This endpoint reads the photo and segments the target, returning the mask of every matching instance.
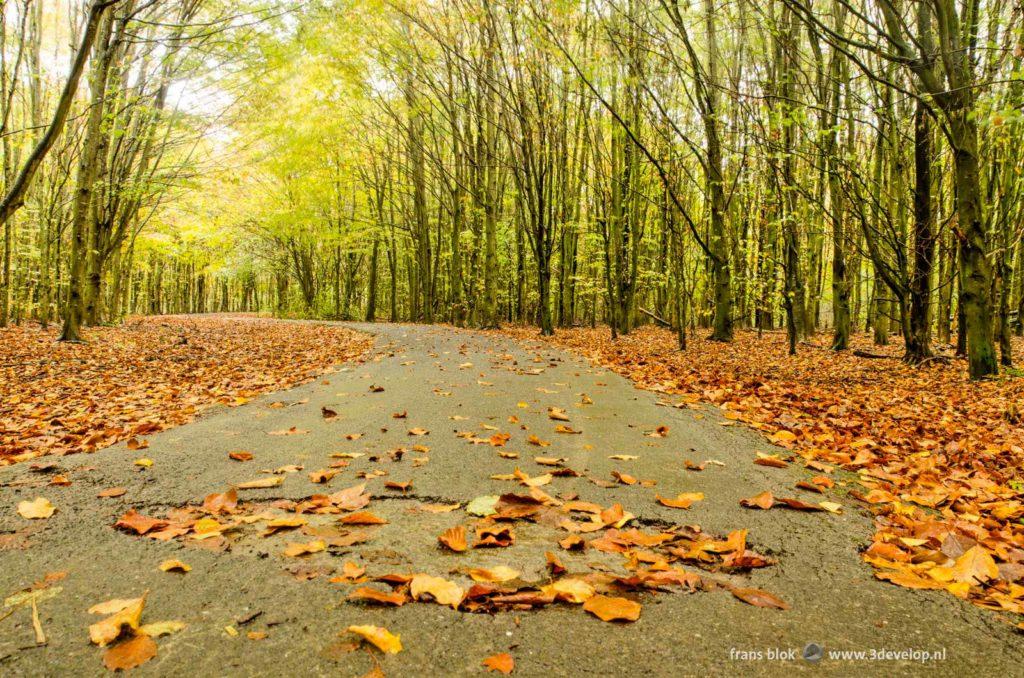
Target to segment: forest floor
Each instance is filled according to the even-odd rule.
[[[94,453],[47,457],[0,468],[0,589],[7,597],[0,612],[0,666],[7,675],[91,674],[139,664],[141,673],[215,675],[462,675],[509,668],[522,675],[725,675],[823,670],[833,674],[1013,674],[1024,658],[1014,614],[981,609],[943,590],[908,590],[877,579],[859,552],[871,543],[874,516],[866,510],[875,491],[918,495],[924,490],[868,488],[888,466],[869,464],[875,479],[841,469],[840,459],[807,458],[802,422],[856,416],[845,411],[759,422],[779,446],[742,424],[749,412],[729,407],[709,389],[629,375],[647,387],[692,394],[678,398],[635,388],[626,378],[549,343],[439,327],[345,324],[374,337],[371,353],[318,375],[296,365],[290,390],[255,397],[226,390],[217,397],[252,399],[234,407],[209,407],[193,422],[141,436],[137,433]],[[1004,588],[1015,551],[990,540],[995,515],[959,513],[944,499],[935,515],[977,527],[972,539],[896,536],[893,550],[933,548],[932,564],[967,582],[966,597],[981,601],[980,590]],[[279,361],[306,364],[286,335],[313,331],[334,349],[310,348],[325,368],[361,354],[359,336],[332,339],[328,325],[259,321],[250,362],[256,365],[264,336],[281,336]],[[599,337],[567,332],[560,341],[592,341],[587,350],[608,350]],[[648,354],[660,335],[625,339]],[[760,359],[765,372],[787,368],[767,350]],[[801,658],[809,642],[825,648],[821,661]],[[916,520],[908,499],[887,515]],[[206,319],[159,319],[171,330]],[[65,349],[39,344],[33,359]],[[880,547],[875,556],[900,563],[893,551]],[[78,356],[106,351],[97,339]],[[876,457],[892,447],[876,434]],[[928,456],[952,456],[945,443]],[[763,392],[759,409],[776,410]],[[976,489],[951,503],[975,501]],[[897,572],[939,580],[906,567]],[[860,388],[850,375],[849,398]]]

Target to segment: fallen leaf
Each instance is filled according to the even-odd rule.
[[[999,577],[998,567],[989,552],[982,545],[975,545],[960,556],[952,567],[952,576],[954,581],[972,584],[980,584]]]
[[[635,485],[638,481],[638,479],[628,474],[622,473],[614,469],[611,473],[612,477],[613,477],[621,483],[628,485]]]
[[[556,407],[548,407],[548,417],[553,420],[566,422],[570,421],[569,417],[564,409]]]
[[[126,488],[122,487],[113,487],[100,491],[97,495],[97,497],[102,498],[113,498],[123,496],[127,492]]]
[[[749,508],[757,508],[765,510],[772,508],[775,502],[773,494],[769,491],[765,491],[753,497],[740,500],[740,505]]]
[[[632,622],[639,619],[642,607],[639,603],[625,598],[600,595],[592,595],[583,605],[584,610],[596,616],[603,621],[609,622],[614,621],[625,621]]]
[[[410,583],[410,593],[413,598],[418,600],[425,594],[431,595],[438,604],[451,606],[454,610],[460,604],[465,592],[455,583],[442,578],[424,574],[415,574]]]
[[[500,565],[490,569],[478,568],[474,568],[467,571],[467,573],[474,581],[481,582],[501,583],[515,579],[520,576],[520,572],[506,566]]]
[[[500,653],[488,657],[482,661],[482,665],[488,669],[488,672],[499,672],[506,675],[511,673],[514,669],[515,664],[513,659],[509,653]]]
[[[146,594],[136,599],[124,599],[112,601],[92,607],[89,611],[93,613],[104,614],[115,606],[121,606],[108,617],[89,626],[89,633],[91,642],[103,647],[117,639],[126,627],[132,631],[139,629],[142,612],[145,604]]]
[[[185,628],[186,624],[180,621],[162,621],[140,626],[139,632],[151,637],[158,637],[175,633]]]
[[[393,606],[400,606],[409,601],[403,593],[387,592],[378,590],[371,587],[360,587],[351,592],[347,599],[351,601],[360,601]]]
[[[18,513],[24,518],[29,519],[45,519],[51,517],[56,510],[52,503],[47,499],[42,497],[38,497],[31,501],[20,501],[17,508]]]
[[[112,671],[129,670],[145,663],[157,655],[157,645],[149,635],[137,635],[108,648],[105,652],[103,658],[104,667]]]
[[[388,521],[368,511],[360,511],[340,517],[338,521],[343,524],[364,525],[378,525],[387,524]]]
[[[203,510],[214,514],[234,511],[237,507],[237,492],[235,488],[230,488],[227,492],[221,493],[214,493],[206,496],[203,505]]]
[[[177,572],[186,573],[192,570],[192,567],[178,560],[166,560],[159,564],[159,570],[166,572]]]
[[[700,492],[693,492],[691,493],[681,493],[674,499],[668,499],[656,494],[656,501],[662,505],[674,508],[687,509],[695,502],[704,500],[704,494]]]
[[[582,579],[573,577],[568,577],[556,580],[550,584],[542,587],[541,591],[555,596],[557,600],[575,604],[579,604],[584,603],[596,594],[595,587]]]
[[[306,543],[289,542],[284,550],[283,555],[287,557],[299,557],[323,551],[326,549],[326,542],[323,540],[316,540]]]
[[[258,479],[237,484],[235,487],[238,489],[254,489],[269,488],[279,486],[284,482],[284,476],[271,476]]]
[[[776,596],[772,594],[756,588],[747,588],[733,587],[730,590],[733,595],[740,600],[748,604],[759,607],[784,610],[788,610],[790,606]]]
[[[228,457],[233,460],[241,462],[244,462],[253,460],[254,456],[251,452],[243,451],[236,451],[228,453]]]
[[[472,515],[484,517],[492,515],[496,512],[494,508],[500,497],[497,495],[488,495],[474,498],[466,507],[466,512]]]
[[[154,530],[168,526],[169,522],[165,520],[157,519],[145,516],[136,512],[134,509],[130,509],[115,523],[115,527],[133,531],[138,534],[142,535]]]
[[[382,651],[386,653],[396,654],[402,650],[402,645],[400,639],[400,635],[391,634],[386,628],[369,625],[352,625],[347,628],[347,631],[358,634]]]
[[[341,472],[340,470],[331,470],[323,469],[309,473],[310,482],[317,484],[321,484],[326,483]]]
[[[444,546],[454,552],[463,552],[468,550],[465,527],[460,525],[448,529],[438,537],[438,541]]]

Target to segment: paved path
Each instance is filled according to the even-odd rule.
[[[405,651],[381,659],[385,674],[426,676],[482,674],[481,659],[506,650],[516,658],[516,675],[685,675],[822,672],[833,675],[934,674],[1020,675],[1024,645],[1008,623],[944,594],[912,591],[876,581],[857,553],[871,533],[869,520],[850,499],[835,492],[830,498],[847,507],[841,515],[742,509],[737,501],[768,489],[787,497],[806,471],[761,467],[750,461],[768,445],[751,431],[728,427],[714,410],[659,407],[658,395],[636,390],[622,378],[553,349],[451,329],[396,325],[352,326],[377,335],[376,357],[287,392],[269,395],[239,408],[214,410],[196,422],[150,437],[147,451],[128,451],[122,444],[97,453],[52,459],[73,484],[56,488],[26,463],[0,472],[0,593],[9,594],[55,571],[68,571],[58,594],[37,606],[48,644],[36,648],[29,610],[22,607],[0,622],[0,673],[7,675],[100,675],[102,651],[89,644],[87,627],[99,618],[85,611],[97,602],[149,593],[143,621],[181,620],[187,628],[158,640],[159,654],[135,672],[156,675],[361,675],[374,666],[367,652],[338,652],[339,633],[352,624],[379,624],[401,635]],[[554,544],[567,533],[538,525],[517,526],[514,546],[453,554],[440,551],[435,538],[446,528],[473,520],[462,511],[435,514],[410,510],[423,503],[464,503],[478,496],[524,491],[514,482],[489,479],[519,466],[532,476],[550,470],[532,463],[535,455],[567,458],[569,468],[606,481],[615,469],[658,485],[601,487],[586,478],[556,478],[544,490],[609,506],[618,501],[648,526],[671,523],[700,524],[705,532],[721,534],[746,527],[751,548],[778,558],[779,564],[734,579],[776,594],[792,606],[788,612],[747,606],[724,591],[644,594],[642,618],[629,625],[605,623],[570,605],[496,614],[467,614],[426,602],[384,609],[344,602],[349,588],[325,575],[299,582],[295,569],[326,572],[353,560],[371,574],[425,572],[470,583],[455,567],[509,565],[531,581],[545,578],[544,551],[556,550],[572,572],[622,561],[594,551],[571,555]],[[304,465],[275,488],[243,491],[244,499],[302,498],[355,485],[358,471],[387,470],[388,476],[367,481],[374,498],[367,509],[389,520],[368,542],[295,560],[280,555],[287,537],[243,536],[223,552],[129,535],[112,527],[128,507],[161,518],[169,508],[202,501],[205,496],[285,465]],[[742,661],[737,652],[802,647],[814,640],[829,650],[943,650],[946,659],[934,662],[890,661]],[[505,449],[520,452],[519,460],[502,459],[494,446],[470,444],[454,433],[471,429],[489,437],[483,423],[514,434]],[[325,486],[312,484],[306,473],[329,466],[337,452],[365,452]],[[27,521],[14,512],[19,500],[48,497],[59,509],[49,520]],[[685,492],[703,492],[707,497],[687,511],[660,506],[653,498]],[[385,452],[418,442],[430,446],[429,463],[414,467],[414,452],[395,462]],[[547,407],[564,407],[580,435],[556,435]],[[552,445],[542,449],[526,445],[526,432],[507,422],[511,414]],[[168,558],[190,563],[189,574],[164,573],[157,566]],[[697,473],[682,469],[686,459],[723,461]],[[384,489],[385,480],[414,483],[407,495]],[[97,499],[97,492],[116,485],[128,489],[120,498]],[[249,450],[256,460],[242,463],[227,459],[233,450]],[[269,436],[290,426],[310,431],[303,435]],[[659,425],[670,427],[666,438],[644,436]],[[411,439],[408,428],[428,428],[430,435]],[[155,462],[146,470],[132,464],[142,455]],[[339,412],[331,421],[321,417],[322,406]],[[633,461],[610,460],[612,454],[637,455]],[[262,641],[246,638],[248,631],[266,632]],[[580,406],[584,392],[594,404]]]

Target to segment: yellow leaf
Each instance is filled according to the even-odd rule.
[[[516,578],[520,576],[520,572],[506,566],[501,565],[490,569],[475,568],[471,569],[467,572],[474,581],[481,582],[505,582]]]
[[[324,551],[326,547],[326,542],[322,540],[317,540],[307,543],[299,543],[289,542],[283,554],[288,557],[298,557],[319,552]]]
[[[136,459],[133,463],[137,466],[147,468],[153,466],[153,460],[146,458]]]
[[[461,603],[464,593],[458,585],[445,579],[424,574],[416,574],[410,582],[410,592],[413,598],[419,600],[423,594],[430,594],[438,604],[449,605],[454,609]]]
[[[970,584],[979,584],[999,576],[999,572],[995,561],[985,548],[980,545],[975,545],[959,557],[952,568],[953,577],[954,581]]]
[[[55,511],[55,506],[47,499],[42,497],[38,497],[34,500],[20,502],[17,509],[19,514],[26,519],[45,519],[51,517]]]
[[[566,602],[578,604],[584,603],[596,594],[594,587],[582,579],[572,578],[563,578],[555,581],[552,584],[542,587],[543,592],[550,595],[554,595],[559,600]]]
[[[176,571],[184,573],[188,572],[192,569],[189,565],[177,560],[165,560],[159,565],[159,569],[165,572]]]
[[[402,645],[400,639],[400,635],[391,634],[386,628],[370,625],[350,625],[347,630],[361,636],[379,649],[386,653],[399,653],[402,649]]]
[[[235,486],[239,489],[251,489],[268,488],[278,486],[282,484],[284,480],[284,476],[272,476],[242,483]]]
[[[156,637],[173,634],[185,628],[186,624],[180,621],[163,621],[144,625],[140,627],[139,631],[143,634],[152,637]]]
[[[139,598],[128,600],[124,607],[110,616],[96,623],[89,626],[89,633],[91,642],[102,647],[117,639],[121,634],[124,627],[128,627],[132,631],[138,630],[142,613],[145,603],[146,594]]]

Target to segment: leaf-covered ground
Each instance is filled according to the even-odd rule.
[[[703,401],[721,407],[727,419],[754,427],[794,454],[785,462],[827,472],[838,467],[858,474],[860,488],[849,493],[876,513],[874,542],[862,557],[877,569],[877,577],[912,589],[942,589],[981,606],[1016,613],[1024,613],[1024,435],[1019,408],[1024,396],[1024,379],[1011,376],[979,383],[969,382],[962,360],[939,360],[917,368],[898,360],[898,346],[888,348],[892,359],[871,359],[829,350],[827,336],[802,345],[797,356],[788,356],[784,334],[742,332],[728,345],[693,336],[686,352],[677,351],[675,336],[666,330],[644,328],[613,342],[606,330],[578,329],[560,332],[549,341],[573,350],[651,390],[682,397],[673,399],[680,408]],[[761,495],[743,505],[756,510],[780,505]],[[537,337],[534,330],[509,330],[518,337]],[[770,466],[781,462],[759,459],[760,464]],[[865,343],[861,348],[879,352]]]
[[[135,318],[121,327],[87,330],[87,344],[57,343],[58,328],[42,329],[34,325],[0,329],[0,442],[0,466],[46,454],[88,453],[123,440],[137,439],[133,447],[145,445],[144,436],[192,420],[201,410],[215,404],[238,405],[257,395],[290,387],[312,380],[335,364],[359,357],[371,344],[366,337],[342,328],[311,324],[288,324],[248,317],[190,317]]]
[[[352,328],[374,335],[372,358],[327,369],[337,355],[325,354],[324,373],[303,385],[232,408],[218,408],[186,425],[139,439],[149,447],[130,455],[128,441],[90,455],[55,457],[0,469],[0,665],[17,675],[94,673],[101,665],[115,672],[142,665],[158,673],[280,675],[282,661],[308,675],[480,675],[487,671],[528,675],[616,675],[752,671],[744,654],[757,648],[784,648],[793,663],[809,641],[832,650],[886,648],[889,673],[917,675],[940,661],[947,671],[1007,675],[1024,660],[1014,628],[1019,622],[1018,548],[1003,541],[988,517],[957,513],[967,494],[952,502],[948,524],[918,516],[923,489],[880,485],[839,468],[859,466],[877,476],[889,472],[882,462],[866,462],[866,442],[845,462],[823,442],[804,446],[800,416],[776,417],[765,429],[781,449],[741,427],[734,409],[721,418],[694,388],[681,398],[638,391],[625,379],[547,344],[437,326],[359,325]],[[923,583],[1005,610],[996,614],[976,610],[941,591],[905,591],[877,579],[858,555],[872,530],[868,506],[882,509],[880,535],[868,557],[894,583]],[[655,345],[660,335],[642,333],[623,347],[634,357]],[[826,672],[853,666],[842,655],[820,659]],[[266,343],[267,321],[249,348]]]

